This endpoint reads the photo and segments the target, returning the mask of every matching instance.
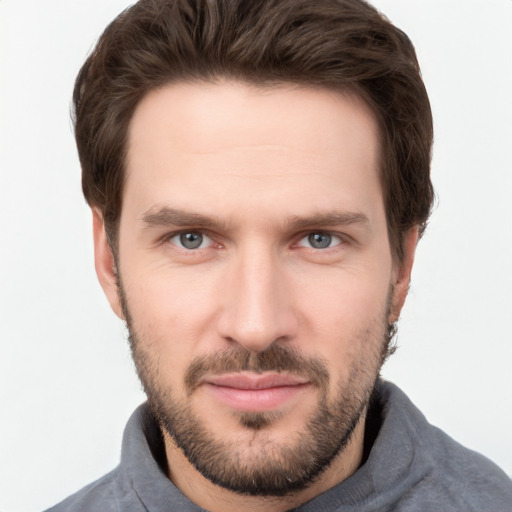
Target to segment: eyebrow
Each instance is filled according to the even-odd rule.
[[[360,212],[345,212],[331,211],[333,212],[317,213],[307,217],[296,216],[292,216],[288,222],[291,227],[298,230],[310,228],[326,227],[343,226],[355,224],[369,224],[369,218],[364,214]]]
[[[142,220],[147,227],[164,226],[184,226],[182,227],[194,226],[212,230],[217,229],[226,230],[228,227],[227,223],[217,218],[183,210],[167,207],[163,207],[157,210],[150,209],[142,215]],[[330,211],[317,213],[307,216],[292,216],[288,218],[285,224],[289,229],[300,230],[311,228],[343,226],[357,224],[369,224],[369,219],[365,214],[358,212],[346,212]]]
[[[166,207],[162,207],[156,211],[152,210],[145,212],[142,216],[142,220],[148,227],[159,226],[196,226],[211,229],[220,227],[225,228],[225,223],[214,217],[211,217],[196,213],[178,209]]]

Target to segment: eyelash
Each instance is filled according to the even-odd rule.
[[[300,243],[307,239],[310,245],[306,246],[311,249],[324,251],[338,246],[344,244],[344,239],[339,235],[334,233],[323,231],[314,231],[306,234],[301,237],[298,245],[302,247],[306,247]],[[328,247],[312,247],[312,242],[311,237],[328,237],[329,241]],[[331,242],[336,240],[338,241],[334,245],[330,245],[330,241]],[[321,243],[323,241],[317,240]]]
[[[206,249],[215,243],[210,235],[205,231],[198,229],[197,230],[191,229],[189,230],[183,230],[167,234],[164,238],[163,241],[171,244],[186,252],[194,252],[200,249]],[[299,247],[303,247],[314,250],[323,251],[329,250],[346,243],[346,237],[336,233],[319,230],[317,231],[311,231],[301,234],[294,246]],[[186,235],[197,235],[204,237],[199,246],[191,248],[183,246],[183,242],[180,238]],[[329,244],[325,247],[312,247],[311,243],[312,241],[310,237],[315,237],[313,236],[325,237],[329,237]],[[209,239],[210,243],[207,247],[202,247],[205,238]],[[310,241],[308,245],[301,243],[306,240]],[[332,240],[336,242],[334,245],[331,245]],[[172,240],[177,238],[179,239],[175,242]],[[319,240],[320,244],[323,240]]]
[[[210,240],[210,245],[213,241],[212,238],[205,232],[201,230],[192,230],[183,230],[176,232],[167,234],[164,238],[164,242],[170,243],[178,247],[178,248],[187,252],[193,252],[199,249],[204,249],[205,247],[188,248],[183,246],[183,242],[179,241],[181,243],[174,243],[172,239],[178,238],[178,240],[183,236],[190,235],[198,235],[204,237],[200,245],[203,245],[205,237]]]

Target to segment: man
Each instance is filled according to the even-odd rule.
[[[409,38],[360,0],[210,0],[141,0],[110,24],[78,76],[75,91],[76,136],[83,172],[83,190],[93,212],[96,272],[114,312],[127,323],[134,360],[149,401],[132,415],[125,432],[121,464],[116,470],[69,498],[53,510],[323,510],[511,510],[512,484],[501,470],[432,427],[399,389],[378,379],[381,366],[392,350],[391,338],[407,293],[416,245],[426,225],[433,197],[429,174],[432,128],[431,111]]]

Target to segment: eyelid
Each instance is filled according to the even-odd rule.
[[[305,248],[321,251],[326,251],[348,243],[347,236],[340,233],[327,230],[317,229],[319,230],[310,230],[297,236],[298,240],[295,245],[299,247],[307,247]],[[309,235],[319,234],[331,236],[333,240],[337,238],[338,242],[325,248],[316,248],[311,246],[307,241]],[[306,243],[302,242],[306,241]]]
[[[294,237],[296,241],[293,245],[296,247],[303,247],[320,251],[325,251],[350,243],[351,237],[343,233],[335,232],[324,229],[319,229],[317,230],[309,230],[298,234]],[[194,249],[188,249],[180,245],[182,244],[170,242],[172,239],[187,233],[195,233],[200,234],[204,237],[209,240],[207,247],[196,248],[195,251],[209,247],[216,243],[215,238],[208,229],[198,228],[180,228],[166,233],[160,237],[159,243],[170,243],[179,249],[189,252],[193,252]],[[335,244],[323,249],[315,248],[310,245],[303,242],[312,234],[321,234],[328,235],[337,240]],[[219,246],[224,244],[218,243]]]
[[[169,243],[181,250],[189,252],[192,252],[209,247],[214,243],[212,236],[206,230],[202,229],[181,229],[170,232],[165,234],[161,239],[161,243]],[[209,242],[206,247],[199,247],[195,249],[189,249],[181,245],[178,239],[178,243],[172,242],[172,240],[184,234],[188,234],[193,233],[202,235],[204,239],[201,245],[205,242],[205,239]]]

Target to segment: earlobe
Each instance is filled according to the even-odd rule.
[[[419,239],[419,227],[415,226],[404,234],[403,246],[404,254],[403,260],[396,264],[395,277],[393,284],[393,292],[389,317],[388,322],[391,324],[395,323],[399,317],[407,296],[409,288],[416,247]]]
[[[100,211],[96,208],[92,208],[93,224],[94,252],[95,266],[97,277],[110,304],[112,309],[119,318],[124,319],[120,303],[116,278],[116,272],[115,261],[110,247],[107,241],[103,217]]]

